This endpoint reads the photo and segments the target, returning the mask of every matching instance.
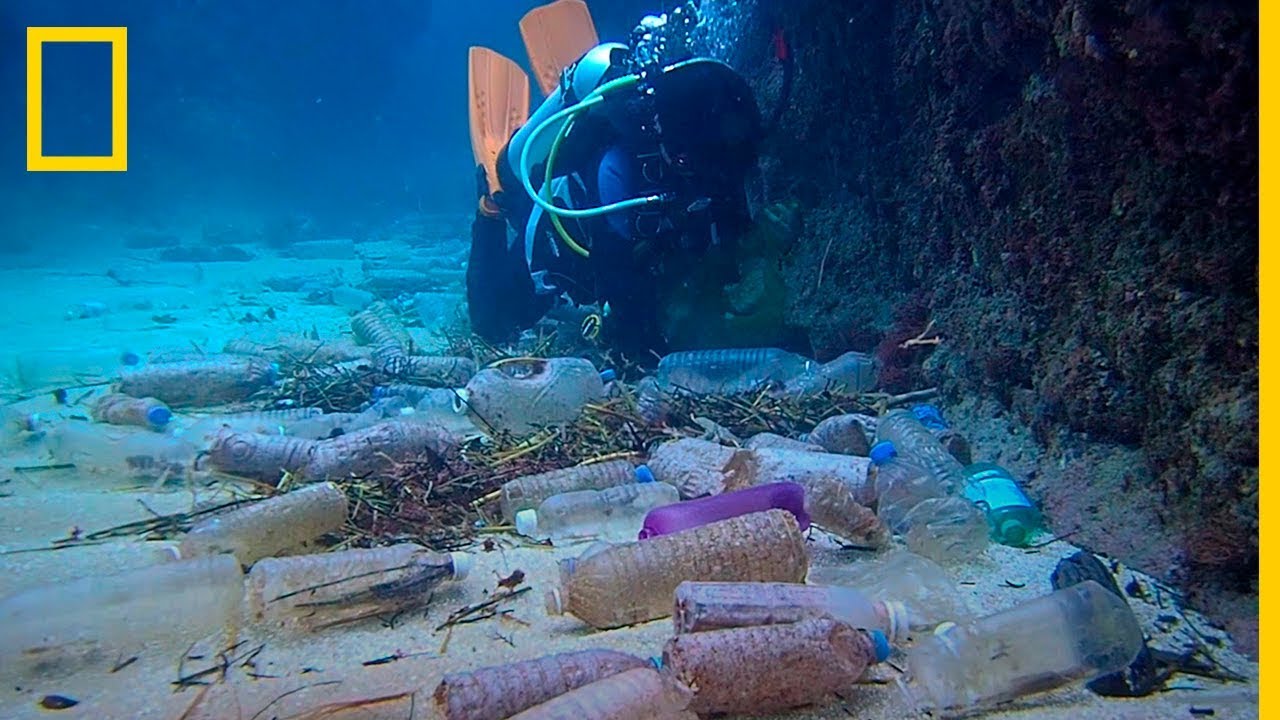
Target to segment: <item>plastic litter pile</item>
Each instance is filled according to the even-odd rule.
[[[985,617],[971,617],[946,569],[996,543],[1025,548],[1041,534],[1040,517],[1010,472],[990,463],[968,463],[968,447],[933,407],[873,393],[870,359],[853,352],[823,365],[773,348],[679,353],[663,358],[655,374],[632,386],[581,358],[512,358],[480,367],[473,359],[418,356],[393,311],[377,303],[352,320],[357,344],[315,366],[293,362],[275,346],[231,345],[222,357],[143,363],[124,374],[113,389],[79,400],[84,416],[10,418],[9,428],[47,447],[54,461],[161,482],[209,475],[238,477],[279,491],[264,499],[245,499],[168,525],[181,531],[172,560],[125,573],[30,589],[0,600],[0,675],[11,681],[112,652],[125,642],[177,646],[249,626],[301,637],[392,613],[424,608],[443,584],[466,582],[475,558],[471,552],[446,552],[390,537],[355,533],[375,547],[350,547],[367,488],[403,485],[408,473],[435,473],[442,485],[461,468],[484,481],[469,485],[467,524],[536,544],[583,545],[582,552],[559,562],[559,578],[524,578],[545,591],[545,610],[603,630],[671,618],[672,637],[646,658],[601,647],[446,675],[433,694],[439,713],[453,720],[517,718],[670,718],[778,712],[839,699],[856,706],[859,681],[888,662],[910,708],[947,713],[988,709],[1015,698],[1123,671],[1147,652],[1139,621],[1106,570],[1055,574],[1055,592]],[[281,387],[314,394],[328,382],[336,394],[357,392],[337,381],[353,374],[366,402],[354,413],[280,405]],[[841,572],[810,572],[809,532],[877,555]],[[511,476],[532,459],[573,457],[548,449],[591,434],[630,438],[625,447],[589,446],[593,457]],[[806,401],[825,408],[818,416],[765,419],[776,431],[737,436],[777,408],[801,408]],[[737,419],[691,414],[716,407],[747,408]],[[236,411],[265,396],[275,409]]]

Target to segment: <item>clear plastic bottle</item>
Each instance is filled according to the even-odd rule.
[[[667,355],[660,360],[655,376],[660,387],[667,391],[682,391],[698,394],[730,395],[754,391],[766,387],[782,387],[812,374],[817,368],[817,363],[805,357],[775,348],[731,348],[677,352]]]
[[[921,424],[910,410],[898,409],[889,412],[877,421],[876,442],[891,441],[899,455],[909,459],[931,473],[946,494],[960,493],[964,484],[964,468],[928,428]]]
[[[637,482],[652,480],[653,476],[646,467],[634,468],[628,460],[613,460],[560,469],[516,478],[505,483],[500,490],[500,506],[505,522],[514,523],[517,513],[522,510],[537,508],[544,500],[558,494],[581,490],[600,489]]]
[[[870,456],[875,468],[875,494],[877,501],[877,513],[890,529],[896,532],[906,532],[905,518],[912,508],[925,500],[947,495],[945,489],[932,474],[910,457],[900,454],[892,441],[881,441],[872,446]]]
[[[973,503],[962,497],[954,495],[924,500],[911,509],[904,518],[903,524],[908,528],[905,538],[907,546],[911,551],[929,558],[937,562],[947,564],[968,561],[983,551],[988,543],[987,524],[982,512]]]
[[[45,438],[50,454],[56,462],[75,464],[80,470],[101,475],[139,480],[163,481],[186,478],[196,459],[198,452],[196,445],[182,437],[129,426],[120,426],[69,419],[53,424]]]
[[[808,530],[810,518],[805,508],[805,492],[803,486],[790,482],[777,482],[765,484],[682,502],[675,501],[653,509],[643,519],[639,534],[640,540],[679,532],[725,519],[776,508],[787,510],[795,517],[801,531]]]
[[[617,542],[633,540],[641,529],[646,517],[652,509],[679,502],[679,493],[673,486],[659,482],[625,484],[599,490],[581,490],[558,494],[546,499],[535,509],[525,509],[516,513],[515,524],[517,533],[536,540],[550,539],[554,542],[597,538]]]
[[[965,711],[988,707],[1015,698],[1125,668],[1143,648],[1143,633],[1126,601],[1091,580],[1030,601],[1003,612],[960,624],[944,624],[909,652],[911,684],[907,691],[920,709]]]
[[[231,556],[215,556],[160,564],[110,575],[100,575],[24,590],[0,600],[0,676],[13,677],[32,675],[46,678],[54,672],[73,670],[77,660],[126,657],[152,645],[177,653],[194,641],[221,632],[230,635],[239,629],[244,578],[239,565]]]
[[[802,582],[808,570],[808,557],[804,539],[792,514],[781,509],[732,518],[678,533],[610,547],[580,559],[568,559],[560,562],[560,587],[547,595],[547,609],[550,614],[570,613],[598,629],[621,627],[671,615],[674,589],[685,580]]]
[[[319,483],[240,507],[196,524],[182,539],[179,546],[179,555],[184,558],[231,552],[246,567],[260,559],[305,546],[327,533],[339,530],[347,519],[348,501],[342,490],[332,483]]]
[[[986,515],[992,538],[999,543],[1016,547],[1024,547],[1030,541],[1040,525],[1039,513],[1020,488],[1011,473],[1003,467],[990,463],[977,463],[966,467],[965,497],[978,506]]]
[[[953,580],[943,567],[929,559],[905,550],[894,550],[875,558],[845,565],[814,567],[809,574],[809,581],[818,584],[837,585],[855,588],[867,597],[876,601],[895,601],[903,604],[908,627],[915,631],[930,629],[945,621],[960,622],[971,617],[971,611]]]
[[[246,607],[249,620],[276,628],[313,630],[379,614],[391,614],[426,601],[430,593],[443,581],[461,581],[467,577],[474,562],[472,555],[460,552],[438,553],[414,544],[400,544],[385,547],[262,559],[255,563],[246,580]]]
[[[828,616],[857,628],[881,631],[891,643],[905,638],[910,622],[905,605],[900,601],[874,599],[852,587],[785,583],[683,582],[677,588],[675,594],[674,624],[676,633],[698,632],[725,628],[796,622],[803,619]]]
[[[864,353],[856,352],[846,352],[838,357],[811,369],[787,384],[788,393],[801,394],[828,391],[854,395],[872,390],[875,384],[876,372],[874,358]]]
[[[590,361],[572,356],[546,359],[516,359],[477,372],[460,392],[478,427],[493,432],[508,432],[517,436],[527,435],[540,427],[564,424],[576,419],[586,404],[600,400],[604,395],[604,384],[597,369]]]

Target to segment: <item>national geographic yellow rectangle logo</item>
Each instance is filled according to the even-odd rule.
[[[127,27],[27,27],[27,170],[35,171],[125,171],[127,167]],[[81,42],[106,43],[111,46],[112,112],[111,124],[112,152],[107,156],[43,156],[42,60],[44,44],[52,42]]]

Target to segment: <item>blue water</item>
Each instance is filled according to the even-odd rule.
[[[239,217],[306,216],[338,233],[345,226],[373,223],[411,211],[451,211],[473,203],[466,105],[466,49],[483,44],[527,65],[517,25],[522,14],[539,3],[529,0],[443,1],[265,0],[11,0],[0,7],[0,214],[24,235],[57,231],[62,224],[141,223],[172,225],[225,213]],[[127,26],[129,63],[129,165],[127,173],[28,173],[25,168],[25,30],[26,26]],[[45,47],[45,154],[105,154],[109,147],[109,63],[105,45]],[[621,39],[640,15],[660,8],[660,2],[592,2],[599,33]],[[17,241],[6,231],[0,243]]]

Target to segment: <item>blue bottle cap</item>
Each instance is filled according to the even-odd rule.
[[[606,383],[614,381],[616,378],[616,371],[612,368],[603,370],[599,373],[602,381]]]
[[[661,670],[663,667],[663,658],[660,656],[651,656],[649,659],[649,663],[653,666],[655,670]]]
[[[648,483],[655,482],[656,479],[651,470],[647,465],[642,464],[636,467],[634,471],[635,476],[638,483]]]
[[[884,662],[889,657],[891,649],[889,642],[884,633],[879,630],[870,630],[868,632],[874,644],[877,662]]]
[[[371,394],[371,398],[375,400],[381,399],[387,397],[388,389],[386,386],[376,386],[372,388]]]
[[[148,409],[146,416],[147,421],[152,425],[156,427],[162,427],[168,423],[172,418],[172,413],[170,409],[163,405],[156,405]]]
[[[121,354],[120,360],[122,365],[129,366],[135,366],[141,364],[141,357],[136,353],[130,351],[126,351]]]
[[[931,404],[921,404],[913,407],[912,412],[916,419],[928,428],[940,430],[947,429],[948,426],[939,409],[935,406]]]
[[[870,449],[869,456],[873,463],[879,465],[888,461],[897,455],[897,451],[892,441],[881,441],[873,445]]]

